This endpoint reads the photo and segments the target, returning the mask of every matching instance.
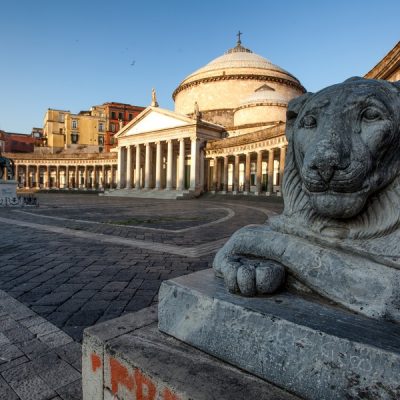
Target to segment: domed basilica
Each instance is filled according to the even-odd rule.
[[[285,157],[286,143],[284,134],[286,109],[289,100],[306,92],[299,80],[290,73],[261,56],[242,46],[240,39],[234,47],[185,78],[172,94],[175,104],[175,111],[159,108],[154,90],[152,104],[132,121],[118,132],[118,180],[120,189],[169,190],[172,196],[186,194],[197,195],[204,191],[264,194],[280,193],[280,186]]]

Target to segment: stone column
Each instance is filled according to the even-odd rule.
[[[156,177],[155,188],[159,190],[161,189],[161,181],[162,161],[162,144],[159,140],[157,143],[156,141]]]
[[[46,180],[45,187],[46,189],[50,189],[50,179],[51,169],[49,165],[46,165]]]
[[[214,194],[217,190],[218,181],[217,183],[218,177],[218,159],[219,158],[215,157],[213,159],[213,169],[212,186],[212,191]]]
[[[25,184],[25,189],[29,189],[29,165],[26,165],[26,169]]]
[[[151,181],[151,149],[152,151],[150,143],[146,143],[145,146],[145,189],[150,189]]]
[[[70,169],[68,164],[66,167],[66,188],[69,189],[70,189]]]
[[[280,148],[280,152],[279,171],[279,180],[280,190],[278,194],[280,197],[282,194],[282,186],[284,173],[284,169],[286,152],[286,148],[287,147],[283,146]]]
[[[245,167],[245,183],[244,194],[246,194],[250,193],[250,189],[251,173],[251,154],[249,151],[247,154],[246,152]]]
[[[274,149],[269,149],[268,154],[268,176],[267,191],[267,195],[271,195],[273,192],[273,183],[274,163]]]
[[[192,190],[196,190],[198,189],[199,181],[199,152],[200,142],[199,138],[195,137],[191,137],[191,158],[190,179],[190,189]]]
[[[139,190],[141,187],[140,177],[141,155],[141,151],[140,144],[137,144],[136,147],[136,159],[135,178],[135,189]]]
[[[94,182],[93,189],[98,189],[99,187],[99,183],[100,171],[97,165],[93,165],[93,175]]]
[[[56,167],[56,185],[55,185],[58,190],[60,187],[60,167],[58,164]]]
[[[234,173],[233,186],[233,190],[234,194],[237,194],[239,191],[239,169],[240,157],[239,155],[235,155]]]
[[[178,190],[184,190],[185,188],[185,140],[186,139],[183,138],[179,139],[179,153],[178,174],[178,180],[179,178]]]
[[[204,190],[205,181],[204,183],[205,164],[205,158],[204,149],[200,149],[199,156],[199,171],[200,175],[199,180],[200,180],[199,185],[202,193]]]
[[[257,157],[256,176],[256,190],[255,194],[258,195],[262,192],[262,163],[263,153],[260,149],[257,153]]]
[[[127,154],[126,159],[126,183],[125,188],[127,189],[131,189],[132,187],[132,146],[128,145],[127,147],[126,145],[126,150]]]
[[[78,189],[79,187],[79,175],[78,171],[79,173],[78,165],[75,166],[74,177],[74,188]]]
[[[112,164],[110,168],[110,175],[111,173],[110,180],[110,184],[111,188],[114,188],[115,184],[114,178],[115,174],[115,165]]]
[[[226,193],[228,192],[228,178],[229,164],[229,160],[228,156],[224,156],[224,161],[223,168],[224,166],[223,173],[223,192]]]
[[[84,167],[84,188],[87,189],[88,187],[88,168],[86,164]]]
[[[36,179],[35,177],[36,183],[36,188],[40,188],[40,165],[37,165],[36,168]]]
[[[171,191],[172,187],[172,178],[173,158],[173,144],[172,140],[168,140],[167,143],[168,147],[167,148],[167,176],[166,189]]]
[[[123,173],[122,172],[124,167],[123,164],[123,155],[122,157],[123,150],[122,146],[119,146],[118,149],[118,156],[117,160],[118,164],[117,171],[117,189],[121,189],[122,187],[122,177]]]
[[[100,188],[103,189],[105,188],[105,165],[103,164],[102,166],[101,173]]]

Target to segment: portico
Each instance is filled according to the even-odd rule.
[[[166,110],[156,107],[149,107],[117,134],[118,142],[118,168],[117,185],[118,189],[132,190],[183,191],[188,190],[195,194],[200,194],[203,190],[205,183],[204,158],[204,149],[207,141],[219,139],[224,131],[224,127],[196,118],[191,118]]]
[[[276,194],[281,196],[281,190],[287,143],[284,134],[285,124],[277,124],[259,131],[208,143],[205,148],[208,174],[205,190],[215,193],[225,194],[229,192],[236,194],[240,193],[246,195],[252,193],[256,195],[263,193],[267,195]]]

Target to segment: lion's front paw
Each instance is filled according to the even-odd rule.
[[[273,293],[283,284],[285,277],[285,270],[282,264],[269,260],[250,259],[242,257],[232,257],[224,260],[224,264],[221,269],[221,272],[228,290],[232,293],[240,293],[246,296],[254,296],[257,294],[269,294]]]

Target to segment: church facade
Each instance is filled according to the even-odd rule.
[[[291,99],[304,93],[305,89],[293,75],[243,46],[239,39],[235,47],[185,78],[172,94],[176,105],[174,111],[161,109],[154,98],[151,106],[118,132],[118,190],[175,191],[179,196],[185,192],[195,196],[206,191],[228,193],[279,194],[286,151],[286,143],[284,132],[287,104]]]

